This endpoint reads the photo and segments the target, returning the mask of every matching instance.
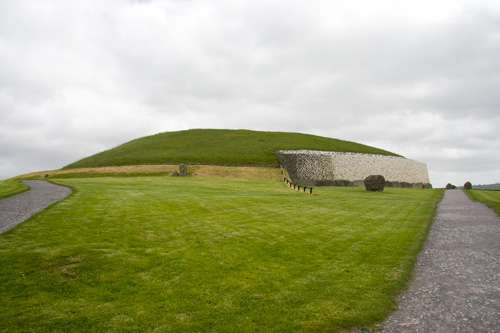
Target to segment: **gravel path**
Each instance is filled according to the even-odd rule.
[[[461,190],[448,190],[439,205],[437,215],[430,232],[428,240],[419,258],[414,273],[414,279],[407,290],[400,299],[400,306],[382,326],[384,332],[500,332],[500,216],[483,204],[470,201]]]
[[[29,186],[31,190],[0,200],[0,233],[2,233],[13,228],[30,217],[51,205],[65,198],[72,193],[71,189],[66,187],[55,185],[43,180],[31,180],[29,181],[22,181],[22,183]]]

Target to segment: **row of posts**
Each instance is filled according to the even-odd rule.
[[[299,192],[301,190],[301,186],[295,184],[289,180],[287,178],[282,167],[280,166],[284,181],[291,189],[293,185],[293,187],[294,191],[296,188]],[[314,187],[310,187],[302,186],[303,190],[303,192],[306,192],[307,189],[309,189],[309,194],[312,194],[313,188]]]

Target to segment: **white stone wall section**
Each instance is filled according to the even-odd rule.
[[[363,180],[370,175],[382,175],[390,182],[402,182],[415,184],[418,183],[426,184],[430,183],[426,164],[424,163],[400,157],[368,154],[333,152],[302,150],[283,150],[276,152],[279,158],[281,163],[287,170],[294,181],[301,181],[305,182],[312,181],[338,180],[357,181]]]

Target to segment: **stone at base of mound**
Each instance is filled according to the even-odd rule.
[[[344,180],[319,180],[314,183],[316,183],[315,186],[334,186],[349,187],[353,187],[354,185],[352,181]]]
[[[364,186],[365,184],[366,191],[373,192],[383,192],[384,188],[385,188],[386,182],[385,177],[381,175],[371,175],[367,177],[366,177],[364,181]]]
[[[345,180],[299,180],[295,182],[297,185],[310,187],[319,186],[327,186],[350,187],[364,187],[364,180],[357,180],[353,181]],[[423,189],[433,189],[432,185],[428,183],[413,183],[393,181],[386,181],[385,187],[394,188],[400,188]]]
[[[410,183],[404,182],[390,181],[386,181],[386,187],[399,188],[405,188],[424,189],[432,189],[432,185],[428,183],[427,184],[421,183]]]

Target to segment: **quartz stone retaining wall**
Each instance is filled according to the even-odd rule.
[[[431,188],[426,164],[416,161],[400,157],[366,154],[316,151],[304,150],[282,150],[276,152],[282,166],[286,169],[294,183],[303,186],[363,186],[364,179],[370,175],[383,175],[387,181],[386,186],[391,187]]]

